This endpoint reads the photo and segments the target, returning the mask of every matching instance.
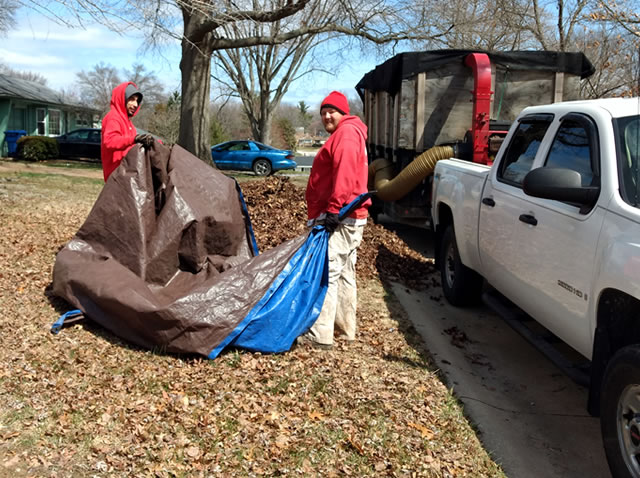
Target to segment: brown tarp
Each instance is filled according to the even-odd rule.
[[[307,237],[303,235],[254,257],[248,225],[234,181],[178,146],[169,148],[157,142],[147,151],[136,145],[108,180],[87,219],[75,236],[57,255],[53,273],[53,292],[84,312],[86,316],[125,339],[146,348],[158,348],[168,352],[208,354],[242,321],[261,298]]]

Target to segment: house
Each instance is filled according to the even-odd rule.
[[[298,147],[308,147],[312,146],[313,142],[314,142],[312,138],[308,137],[298,138],[297,143]]]
[[[23,130],[29,135],[57,136],[82,127],[96,127],[100,119],[98,110],[81,105],[70,99],[65,99],[63,94],[38,83],[6,75],[0,73],[0,156],[7,156],[8,147],[5,137],[5,132],[9,130]]]

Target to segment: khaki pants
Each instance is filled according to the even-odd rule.
[[[356,308],[357,304],[356,273],[355,267],[357,258],[357,250],[362,240],[364,225],[355,226],[341,224],[330,236],[328,246],[328,290],[319,317],[309,331],[312,340],[322,344],[333,344],[334,327],[346,335],[347,340],[354,340],[356,332]]]

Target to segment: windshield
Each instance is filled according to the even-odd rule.
[[[617,134],[618,152],[618,156],[620,176],[620,189],[622,197],[626,202],[635,207],[640,207],[640,116],[632,116],[615,119]]]

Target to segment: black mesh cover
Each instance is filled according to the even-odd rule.
[[[419,73],[429,71],[452,62],[464,62],[466,56],[471,53],[486,53],[489,57],[492,64],[499,65],[512,70],[544,70],[554,72],[565,72],[585,78],[593,74],[595,69],[589,60],[584,54],[579,52],[575,53],[544,51],[528,51],[494,52],[478,50],[434,50],[436,51],[409,52],[398,54],[364,75],[355,88],[363,100],[365,90],[372,91],[385,91],[392,95],[396,94],[400,88],[402,80],[414,77]]]

